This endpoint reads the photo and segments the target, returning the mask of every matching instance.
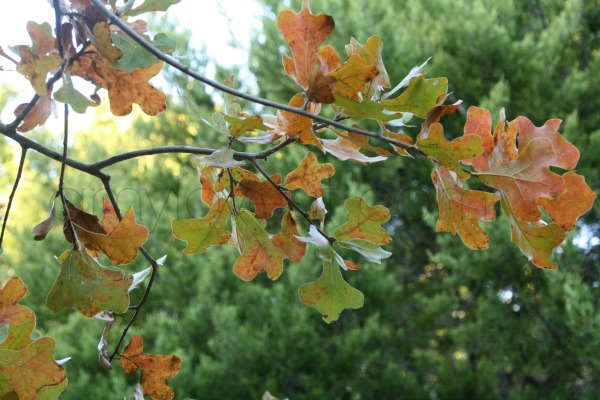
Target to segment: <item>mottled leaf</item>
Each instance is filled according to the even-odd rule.
[[[327,75],[336,78],[336,83],[333,89],[334,93],[347,98],[355,100],[359,100],[360,98],[359,93],[363,91],[366,84],[376,78],[378,74],[377,66],[371,65],[364,65],[360,56],[356,54],[349,56],[348,60]]]
[[[13,277],[8,281],[0,291],[0,327],[1,327],[7,324],[21,324],[30,319],[34,318],[34,314],[32,310],[16,303],[24,296],[27,291],[27,288],[21,279],[17,277]]]
[[[522,221],[514,214],[507,198],[504,195],[501,200],[502,209],[508,219],[511,229],[513,243],[517,244],[521,251],[532,263],[538,267],[548,269],[556,269],[557,265],[552,259],[552,253],[553,249],[562,243],[565,237],[565,233],[558,225],[554,224],[533,223]]]
[[[448,86],[448,82],[446,78],[440,78],[424,79],[424,73],[411,79],[408,86],[401,95],[394,99],[382,101],[383,109],[396,112],[406,112],[414,114],[422,118],[425,118],[429,110],[437,105],[437,99],[441,96],[447,93]]]
[[[437,191],[437,199],[439,206],[439,214],[436,226],[437,232],[449,232],[454,236],[457,232],[470,249],[479,249],[488,248],[489,238],[479,223],[495,220],[494,204],[501,198],[497,194],[464,189],[460,181],[447,168],[441,167],[433,171],[432,179]]]
[[[339,227],[333,232],[338,241],[342,241],[352,239],[363,239],[381,245],[389,243],[392,239],[382,225],[389,220],[390,216],[389,210],[383,206],[377,205],[372,207],[368,205],[366,201],[360,197],[356,196],[345,201],[344,206],[348,215],[348,221]]]
[[[121,271],[103,266],[83,249],[82,251],[66,251],[57,259],[61,266],[61,270],[59,275],[48,295],[47,306],[53,313],[69,308],[78,310],[88,317],[92,317],[103,310],[111,310],[117,313],[124,313],[129,307],[129,288],[132,283],[132,278],[124,275]]]
[[[428,157],[436,159],[446,167],[456,173],[463,180],[468,179],[470,175],[460,167],[460,160],[472,159],[482,153],[483,149],[481,139],[476,135],[468,135],[457,138],[450,142],[445,138],[442,125],[438,123],[433,123],[429,129],[428,137],[420,140],[417,143],[418,148],[424,152]]]
[[[484,171],[489,169],[489,160],[494,148],[494,142],[491,133],[491,126],[492,120],[490,112],[485,109],[472,106],[467,111],[467,117],[464,128],[464,135],[476,135],[481,138],[483,149],[483,153],[473,159],[467,160],[463,160],[463,163],[467,165],[472,165],[476,171]]]
[[[296,169],[288,174],[285,179],[285,187],[290,190],[302,189],[308,194],[314,197],[323,197],[323,188],[321,181],[334,175],[335,169],[333,165],[329,163],[319,164],[316,157],[312,152],[308,151],[304,158]]]
[[[372,119],[383,122],[387,122],[402,118],[402,114],[384,111],[382,104],[378,102],[369,99],[365,99],[361,101],[357,101],[340,96],[335,96],[335,105],[343,108],[342,112],[347,116],[357,121],[368,119]]]
[[[350,44],[345,46],[347,52],[349,56],[356,54],[360,56],[364,65],[369,66],[375,66],[378,72],[377,76],[375,77],[367,87],[369,89],[363,91],[365,99],[369,99],[376,95],[384,88],[390,88],[391,86],[390,80],[383,63],[382,51],[383,49],[383,43],[380,37],[376,35],[372,35],[367,41],[363,47],[356,39],[351,38]]]
[[[298,139],[301,143],[306,145],[311,144],[315,145],[321,149],[321,144],[316,137],[312,128],[312,119],[287,111],[279,111],[276,117],[268,116],[263,116],[264,122],[272,127],[271,133],[281,136],[286,136]],[[304,104],[304,100],[302,94],[296,94],[290,101],[289,105],[292,107],[301,108]],[[307,106],[307,111],[318,115],[320,111],[320,104],[314,104],[309,102]]]
[[[345,309],[354,309],[361,308],[364,303],[364,295],[359,291],[348,284],[343,278],[339,265],[333,262],[323,261],[323,271],[320,277],[317,281],[303,285],[299,289],[300,298],[303,303],[309,306],[316,308],[322,315],[325,322],[330,323],[336,321],[341,313]]]
[[[548,213],[554,222],[564,230],[568,232],[576,226],[577,219],[592,208],[596,195],[585,182],[585,178],[571,171],[562,176],[566,186],[566,192],[554,199],[550,199],[542,197],[538,199],[538,204],[542,206]]]
[[[268,181],[256,181],[252,179],[242,179],[239,184],[239,188],[243,195],[251,200],[254,204],[256,217],[262,219],[271,217],[276,208],[282,208],[288,205],[286,198]],[[281,174],[275,174],[270,177],[277,185],[281,184]]]
[[[174,393],[168,384],[168,379],[175,377],[178,373],[181,365],[181,359],[175,355],[156,355],[143,353],[143,338],[139,335],[133,335],[120,358],[121,364],[126,375],[134,374],[138,369],[141,370],[140,384],[143,388],[144,396],[147,396],[154,400],[169,400],[174,398]]]
[[[231,125],[229,131],[230,135],[235,137],[240,136],[248,132],[257,130],[262,131],[266,131],[270,129],[262,123],[264,122],[261,117],[256,115],[252,116],[248,116],[243,118],[239,118],[225,115],[224,120]]]
[[[201,199],[206,205],[211,206],[220,198],[226,198],[227,194],[224,189],[224,187],[216,190],[215,186],[219,180],[227,175],[222,168],[210,166],[206,166],[203,168],[197,168],[199,175],[202,190],[201,193]]]
[[[212,246],[218,246],[226,243],[230,238],[230,234],[227,227],[227,222],[230,212],[230,206],[226,199],[218,198],[212,206],[207,215],[200,219],[172,220],[172,227],[173,235],[178,238],[187,242],[187,247],[182,251],[186,254],[194,254],[202,252]]]
[[[305,254],[306,250],[306,244],[298,240],[296,236],[300,236],[296,223],[289,211],[283,217],[281,221],[282,232],[276,234],[273,238],[274,245],[280,248],[284,253],[285,257],[294,263],[299,263]]]
[[[274,280],[280,276],[283,270],[282,262],[285,255],[284,251],[279,247],[250,212],[242,208],[235,218],[238,239],[243,250],[234,265],[234,272],[241,280],[250,281],[261,271],[266,271],[268,278]]]

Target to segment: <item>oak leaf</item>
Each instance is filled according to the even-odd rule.
[[[282,262],[285,255],[284,251],[276,243],[281,244],[280,239],[276,241],[272,238],[269,235],[255,218],[249,211],[242,209],[235,218],[235,222],[239,244],[242,250],[240,255],[234,265],[234,272],[241,280],[250,281],[261,271],[266,271],[268,278],[275,281],[281,274],[283,270]]]
[[[596,195],[585,182],[585,178],[571,170],[562,176],[566,186],[566,192],[554,199],[550,199],[542,197],[538,199],[538,204],[546,210],[554,222],[565,231],[571,231],[576,225],[577,219],[592,208]]]
[[[133,208],[129,209],[120,222],[116,223],[118,219],[112,204],[104,198],[103,205],[104,219],[106,223],[100,223],[97,217],[80,210],[68,202],[69,217],[76,234],[76,240],[84,246],[94,252],[101,251],[106,254],[110,261],[117,265],[127,264],[133,261],[137,255],[138,250],[146,241],[148,237],[148,229],[142,225],[135,223],[135,214]],[[69,241],[73,242],[68,222],[65,222],[65,235]]]
[[[274,187],[272,183],[267,180],[263,181],[256,181],[252,179],[242,179],[239,184],[239,188],[243,195],[251,200],[254,204],[256,217],[260,219],[269,218],[272,216],[275,209],[285,207],[288,203],[286,198]],[[277,185],[281,184],[281,174],[275,174],[270,177]]]
[[[556,269],[557,265],[552,259],[552,253],[553,249],[562,243],[565,238],[565,232],[556,224],[545,224],[537,222],[533,223],[520,220],[514,213],[509,202],[504,195],[501,200],[502,210],[508,219],[511,229],[513,243],[517,244],[521,251],[532,263],[538,267],[546,269]]]
[[[334,175],[335,169],[333,165],[329,163],[319,164],[316,157],[312,152],[308,151],[303,159],[296,169],[288,174],[285,179],[285,187],[290,190],[302,189],[308,194],[314,197],[323,197],[323,187],[321,183],[321,180],[329,178]]]
[[[145,0],[145,1],[125,14],[132,16],[136,16],[140,14],[148,12],[161,11],[165,11],[171,6],[180,2],[182,0]]]
[[[219,180],[227,175],[222,168],[211,166],[206,166],[203,168],[197,168],[201,185],[201,199],[206,205],[211,206],[220,198],[226,198],[227,194],[224,187],[216,190],[215,186]]]
[[[315,64],[317,56],[317,50],[335,28],[335,24],[332,17],[324,14],[315,15],[310,12],[309,0],[304,0],[301,9],[299,13],[289,10],[285,10],[280,13],[277,20],[277,27],[292,50],[293,58],[288,56],[284,56],[283,60],[286,73],[292,77],[302,88],[307,89],[309,76]]]
[[[338,240],[336,243],[342,247],[355,251],[362,255],[367,261],[377,263],[375,264],[380,264],[382,260],[390,257],[392,253],[382,249],[380,246],[370,241],[363,239],[347,239],[345,240]],[[344,261],[345,266],[348,267],[349,263],[352,266],[353,263],[351,263]]]
[[[21,132],[27,132],[38,126],[42,126],[47,120],[51,114],[54,106],[54,102],[50,96],[51,94],[49,90],[46,94],[39,97],[32,108],[25,117],[22,123],[18,126],[17,130]],[[27,105],[27,103],[18,105],[14,112],[16,116],[20,115]]]
[[[54,314],[64,309],[69,308],[78,310],[86,316],[91,317],[104,310],[111,310],[117,313],[124,313],[129,307],[129,289],[133,281],[132,277],[126,277],[122,271],[103,266],[85,250],[79,251],[66,251],[57,259],[61,266],[60,273],[48,295],[47,306]]]
[[[299,263],[305,254],[307,245],[296,238],[301,235],[298,230],[297,225],[291,213],[287,212],[283,217],[281,221],[282,232],[276,234],[273,238],[274,245],[280,248],[284,253],[285,257],[294,263]]]
[[[364,164],[372,163],[386,160],[388,157],[380,156],[370,157],[365,155],[359,151],[360,147],[344,137],[339,136],[336,140],[324,139],[320,140],[324,152],[330,154],[343,161],[350,160]]]
[[[230,125],[229,134],[232,136],[237,137],[242,135],[248,132],[259,130],[260,131],[267,131],[269,128],[265,126],[261,117],[257,115],[248,116],[241,118],[225,115],[224,120]]]
[[[363,91],[366,84],[376,78],[378,74],[377,67],[373,65],[369,66],[363,64],[361,57],[357,54],[353,54],[348,59],[348,60],[327,75],[336,78],[336,83],[332,90],[336,94],[351,99],[356,100],[360,99],[359,93]]]
[[[385,125],[381,122],[378,123],[384,135],[410,146],[412,143],[412,138],[409,136],[402,133],[393,132],[387,129]],[[412,157],[405,148],[392,144],[392,146],[397,153],[402,156]]]
[[[237,161],[233,158],[235,154],[235,151],[227,147],[225,147],[214,151],[212,154],[203,156],[194,156],[195,159],[208,166],[218,167],[223,168],[231,168],[240,166],[245,165],[246,161]]]
[[[178,374],[181,364],[181,359],[175,355],[156,355],[143,353],[143,338],[139,335],[133,335],[120,358],[121,364],[126,375],[129,375],[141,370],[140,384],[143,388],[144,396],[148,396],[154,400],[169,400],[174,398],[174,393],[168,384],[168,379],[172,378]]]
[[[360,101],[350,99],[340,96],[335,96],[335,105],[342,108],[343,108],[342,113],[356,121],[367,119],[372,119],[383,122],[388,122],[402,118],[402,114],[398,113],[384,112],[384,109],[381,103],[368,99]]]
[[[55,101],[56,100],[63,103],[69,104],[74,111],[80,114],[84,114],[87,110],[88,107],[94,107],[99,104],[89,99],[84,95],[75,89],[70,73],[66,72],[63,75],[63,85],[54,94]]]
[[[172,231],[174,236],[187,242],[187,247],[182,251],[186,254],[196,254],[204,251],[212,246],[218,246],[228,242],[231,236],[227,227],[227,222],[230,212],[230,206],[226,199],[219,198],[214,203],[206,216],[200,219],[172,220]]]
[[[299,289],[299,293],[301,301],[308,306],[316,308],[322,315],[324,322],[331,323],[337,320],[344,309],[354,309],[361,308],[364,303],[364,295],[358,290],[349,285],[343,278],[340,267],[337,263],[329,261],[323,261],[323,271],[320,277],[317,281],[302,285]]]
[[[351,38],[350,44],[345,46],[347,52],[349,56],[356,54],[360,56],[364,65],[369,66],[375,66],[378,72],[377,76],[373,79],[363,92],[365,94],[364,98],[369,99],[377,96],[378,93],[384,88],[390,88],[391,86],[390,80],[383,63],[382,51],[383,49],[383,43],[380,37],[376,35],[372,35],[363,46],[356,39]]]
[[[320,150],[322,147],[320,142],[316,137],[312,127],[312,119],[289,111],[279,111],[276,117],[265,115],[263,118],[264,122],[271,127],[271,133],[281,136],[286,136],[298,139],[303,144],[311,144],[317,146]],[[304,104],[304,100],[302,94],[297,94],[290,100],[289,104],[291,107],[302,108]],[[307,104],[307,111],[315,114],[319,114],[321,108],[320,104],[310,103]]]
[[[390,213],[388,209],[380,205],[370,207],[363,198],[356,196],[345,201],[344,206],[348,215],[348,221],[339,227],[333,232],[338,241],[342,241],[352,239],[363,239],[379,245],[387,244],[391,241],[391,237],[382,226],[390,217]]]
[[[410,79],[408,86],[401,95],[394,99],[386,100],[382,102],[384,109],[397,112],[406,112],[414,114],[422,118],[425,118],[429,110],[437,105],[438,98],[447,93],[448,86],[448,82],[446,78],[440,78],[424,79],[425,72]]]
[[[484,152],[473,159],[462,161],[466,165],[472,165],[476,171],[484,171],[489,169],[489,160],[494,148],[494,141],[492,135],[490,134],[492,121],[490,112],[486,109],[472,106],[467,111],[466,121],[464,127],[464,135],[478,135],[481,139]]]
[[[557,157],[553,150],[552,143],[547,138],[537,137],[530,141],[524,149],[519,151],[518,158],[477,174],[483,183],[502,191],[506,196],[516,217],[520,220],[528,222],[538,222],[541,216],[537,203],[538,198],[542,197],[555,198],[561,195],[565,190],[565,183],[562,177],[550,171],[549,167],[555,164]]]
[[[468,179],[470,175],[460,167],[460,160],[470,159],[474,158],[483,152],[483,147],[480,137],[473,135],[468,135],[457,138],[450,142],[445,138],[442,125],[439,123],[434,123],[429,127],[428,136],[417,141],[418,148],[424,152],[428,157],[436,159],[446,167],[456,173],[462,179]]]
[[[432,179],[437,192],[437,198],[439,206],[439,214],[436,228],[436,232],[449,232],[454,236],[458,233],[466,245],[472,249],[479,249],[488,248],[489,238],[479,224],[480,222],[484,223],[495,219],[494,205],[501,198],[496,194],[464,189],[460,181],[447,169],[442,167],[434,170],[432,174]]]
[[[0,291],[0,327],[1,327],[7,324],[21,324],[28,320],[34,318],[34,314],[32,310],[22,305],[16,303],[24,296],[27,291],[27,288],[21,279],[17,277],[13,277],[8,281]]]

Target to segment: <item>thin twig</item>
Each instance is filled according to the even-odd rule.
[[[237,209],[235,197],[234,188],[234,178],[230,168],[227,168],[227,172],[229,177],[230,185],[230,193],[229,195],[232,200],[232,208],[234,215],[237,215],[238,210]]]
[[[0,235],[0,249],[1,249],[4,237],[6,227],[9,215],[14,198],[21,178],[24,166],[26,155],[28,149],[25,147],[21,147],[21,154],[18,168],[17,173],[9,199],[6,209],[3,221],[2,228]]]
[[[335,238],[329,236],[311,221],[309,214],[298,206],[291,198],[282,188],[278,183],[276,183],[260,165],[257,160],[253,159],[252,158],[251,162],[256,168],[271,184],[287,201],[290,207],[294,209],[300,213],[309,223],[309,224],[314,225],[318,232],[326,238],[329,242],[331,244],[335,243]]]
[[[197,80],[223,92],[242,98],[256,104],[259,104],[284,111],[288,111],[323,123],[329,126],[334,126],[349,131],[378,139],[387,143],[395,145],[409,151],[421,154],[422,152],[414,147],[402,142],[385,136],[381,134],[345,125],[339,122],[306,111],[302,109],[279,103],[240,91],[210,79],[192,70],[187,66],[181,63],[174,58],[164,53],[153,45],[132,29],[117,16],[104,6],[100,0],[90,0],[99,10],[103,14],[115,25],[154,56],[187,75]]]

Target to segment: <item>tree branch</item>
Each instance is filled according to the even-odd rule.
[[[1,250],[7,223],[10,211],[22,174],[27,151],[27,147],[21,147],[21,154],[18,168],[17,173],[9,199],[3,221],[2,225],[2,229],[0,235],[0,250]]]
[[[116,15],[103,5],[101,0],[90,0],[99,10],[106,17],[115,25],[154,56],[183,73],[201,82],[221,91],[244,99],[256,104],[259,104],[284,111],[288,111],[311,119],[322,123],[328,126],[332,126],[352,132],[371,137],[402,148],[406,150],[422,154],[422,152],[414,147],[405,143],[385,136],[381,134],[345,125],[339,122],[308,112],[301,108],[293,107],[256,96],[240,91],[210,79],[192,70],[169,55],[165,54],[150,43],[126,24]]]

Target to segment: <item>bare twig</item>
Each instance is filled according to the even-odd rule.
[[[2,225],[2,229],[0,235],[0,250],[2,245],[4,237],[6,227],[10,211],[22,174],[27,151],[27,147],[21,147],[21,154],[18,168],[17,172],[11,193],[9,196],[8,204],[7,204],[5,213]]]

